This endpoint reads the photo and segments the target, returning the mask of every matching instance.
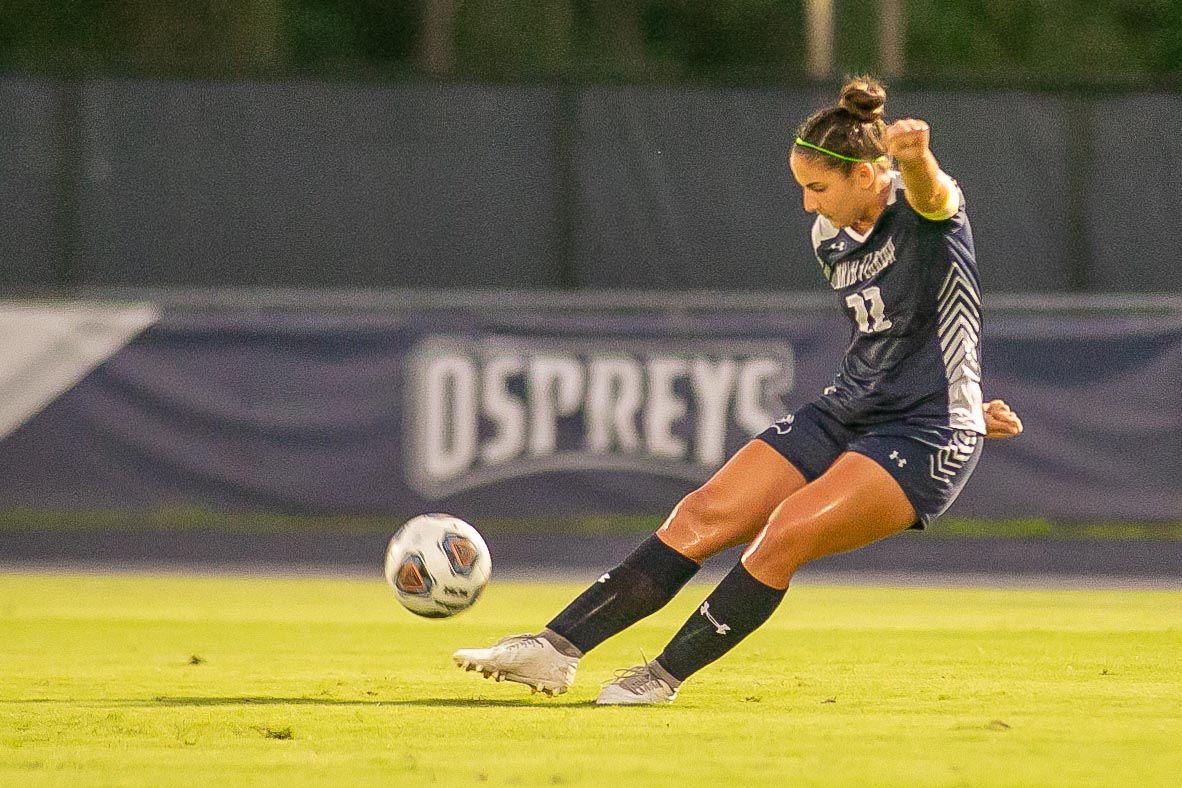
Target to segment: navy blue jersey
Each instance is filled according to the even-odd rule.
[[[849,228],[838,228],[820,215],[813,226],[813,245],[822,270],[837,294],[852,326],[852,339],[834,383],[817,403],[846,424],[867,425],[906,419],[985,434],[980,383],[980,290],[971,230],[958,186],[959,207],[951,218],[937,222],[923,218],[906,202],[901,174],[893,171],[888,203],[868,235],[860,236]]]

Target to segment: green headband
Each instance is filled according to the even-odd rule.
[[[886,154],[870,159],[864,159],[851,157],[840,154],[808,142],[799,137],[795,137],[795,144],[807,148],[818,151],[843,161],[858,163],[874,163],[887,159]]]

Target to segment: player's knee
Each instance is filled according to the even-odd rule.
[[[816,530],[809,527],[809,523],[797,520],[773,516],[757,542],[749,552],[749,557],[754,556],[758,559],[769,560],[789,573],[821,555],[820,544],[821,540]]]
[[[681,500],[661,529],[663,539],[676,549],[696,560],[702,560],[736,543],[735,538],[736,524],[739,519],[732,504],[723,496],[707,485],[692,492]]]
[[[700,532],[706,532],[723,527],[734,518],[733,507],[726,497],[707,484],[686,495],[678,505],[671,520]]]

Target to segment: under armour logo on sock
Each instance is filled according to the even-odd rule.
[[[596,582],[601,584],[606,582],[610,577],[610,573],[606,572],[598,578]]]
[[[701,614],[705,616],[716,629],[717,634],[724,635],[731,629],[729,625],[720,622],[711,615],[709,611],[709,601],[704,601],[700,609]]]

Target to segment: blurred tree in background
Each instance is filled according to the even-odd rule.
[[[909,0],[906,49],[911,77],[994,83],[1065,81],[1078,84],[1096,83],[1117,85],[1149,81],[1176,81],[1182,74],[1182,3],[1172,0],[962,0]]]
[[[153,2],[149,0],[7,0],[0,8],[0,63],[10,69],[39,71],[78,66],[92,70],[172,74],[196,74],[212,71],[248,73],[285,63],[288,34],[284,24],[288,0],[190,0],[186,2]]]
[[[611,82],[773,85],[805,80],[806,0],[344,0],[6,0],[0,7],[0,68],[17,73],[54,73],[66,69],[97,73],[191,77],[277,77],[297,75],[376,79],[430,75],[453,79],[530,82],[557,79]],[[1166,0],[903,0],[905,77],[913,82],[987,86],[1100,85],[1178,85],[1182,72],[1182,1]],[[832,0],[836,17],[835,71],[879,70],[880,0]]]

